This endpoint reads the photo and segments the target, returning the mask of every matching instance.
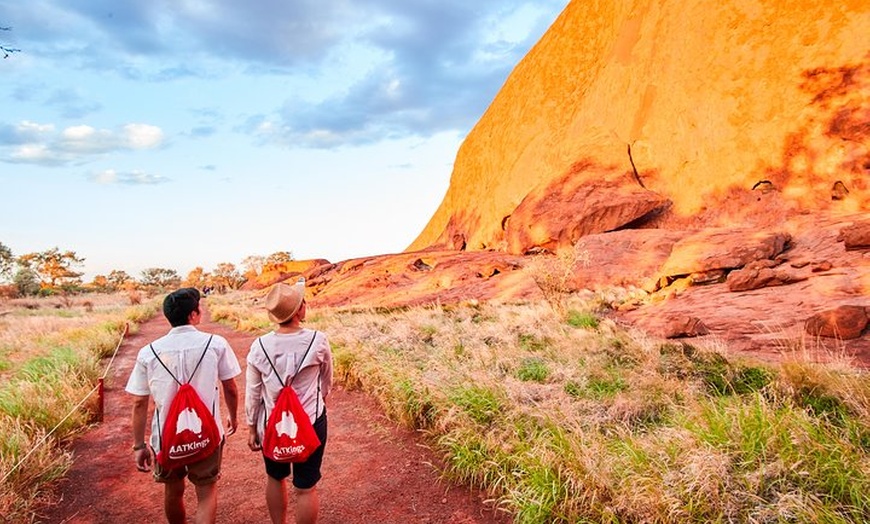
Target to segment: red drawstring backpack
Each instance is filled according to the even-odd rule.
[[[149,346],[153,354],[164,368],[180,386],[168,409],[156,459],[163,468],[170,469],[175,468],[203,460],[219,448],[220,441],[220,432],[212,413],[206,406],[190,382],[204,358],[212,338],[210,337],[197,364],[186,383],[182,384],[161,360],[152,346]]]
[[[321,444],[308,416],[291,384],[300,370],[317,334],[316,331],[293,376],[285,383],[281,378],[260,339],[258,340],[270,365],[281,383],[282,388],[276,400],[275,406],[266,422],[262,445],[263,454],[272,461],[285,463],[290,462],[304,462]]]

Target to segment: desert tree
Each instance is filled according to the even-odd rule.
[[[40,283],[38,275],[32,270],[22,266],[15,274],[13,278],[13,283],[17,290],[19,296],[36,296],[40,291]]]
[[[114,291],[135,287],[135,281],[129,274],[122,270],[113,270],[108,274],[107,279],[111,289]]]
[[[180,285],[181,279],[177,272],[173,269],[161,268],[147,268],[141,272],[140,282],[142,286],[151,291],[165,290],[171,287],[176,287]]]
[[[113,291],[111,284],[108,279],[105,275],[96,275],[93,279],[88,285],[88,287],[95,291],[103,293]]]
[[[202,290],[207,284],[209,276],[204,270],[203,268],[198,266],[189,272],[187,276],[181,284],[188,287],[194,287]]]
[[[0,242],[0,279],[5,278],[9,278],[15,265],[15,258],[10,248]]]
[[[246,280],[238,271],[233,263],[219,263],[215,268],[209,279],[209,284],[214,286],[217,291],[222,293],[228,290],[234,290],[239,289]]]
[[[255,278],[261,274],[267,257],[260,255],[251,255],[242,260],[241,265],[244,271],[244,276],[249,280]]]
[[[68,291],[81,284],[82,273],[74,270],[83,264],[85,259],[80,257],[72,250],[62,251],[57,247],[45,251],[30,253],[22,255],[17,258],[18,265],[34,272],[39,279],[41,287],[53,290],[63,289]]]
[[[270,254],[266,257],[265,262],[266,265],[276,265],[292,261],[294,260],[294,256],[292,252],[286,251],[281,251]]]

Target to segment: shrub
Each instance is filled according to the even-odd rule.
[[[524,359],[516,373],[518,379],[525,382],[532,381],[542,383],[546,380],[549,375],[549,370],[546,364],[542,359],[534,357]]]
[[[566,323],[572,327],[586,329],[596,329],[599,325],[599,320],[594,314],[587,312],[581,312],[573,309],[568,311],[566,319]]]
[[[498,415],[502,409],[502,404],[496,393],[490,389],[480,386],[472,386],[468,387],[461,387],[454,390],[450,396],[450,400],[464,411],[471,419],[480,424],[485,425],[489,425]]]

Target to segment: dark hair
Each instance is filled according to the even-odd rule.
[[[195,288],[182,288],[167,295],[163,303],[163,312],[172,327],[175,327],[189,324],[189,317],[192,312],[198,309],[200,300],[200,292]]]

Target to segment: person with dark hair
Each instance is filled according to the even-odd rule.
[[[304,462],[288,463],[274,461],[264,455],[265,468],[267,479],[265,494],[271,522],[277,524],[286,522],[288,506],[287,478],[291,476],[295,494],[295,519],[297,524],[313,524],[318,520],[319,500],[315,485],[321,480],[321,467],[327,436],[327,419],[324,401],[332,387],[333,373],[331,348],[325,333],[300,326],[306,317],[305,282],[301,277],[295,285],[281,283],[274,285],[265,298],[265,308],[271,321],[277,324],[274,330],[256,339],[252,345],[247,360],[245,410],[249,432],[248,444],[251,451],[262,451],[266,421],[270,416],[283,385],[288,384],[293,388],[321,443]]]
[[[171,325],[170,332],[140,349],[125,390],[135,398],[132,413],[133,453],[137,469],[141,472],[153,471],[154,481],[164,484],[164,510],[167,521],[171,524],[187,522],[184,504],[185,477],[195,486],[197,505],[195,520],[197,524],[214,523],[216,518],[217,494],[216,483],[219,479],[224,439],[237,430],[238,392],[235,378],[242,372],[239,363],[231,347],[223,337],[199,331],[196,327],[201,321],[200,292],[194,288],[182,288],[167,295],[163,302],[163,313]],[[221,434],[221,444],[216,451],[200,461],[167,470],[151,458],[160,452],[165,414],[181,385],[188,381],[205,404],[210,407]],[[221,424],[219,384],[223,391],[228,413],[225,431]],[[145,434],[149,403],[153,397],[154,413],[151,423],[150,440],[146,443]]]

